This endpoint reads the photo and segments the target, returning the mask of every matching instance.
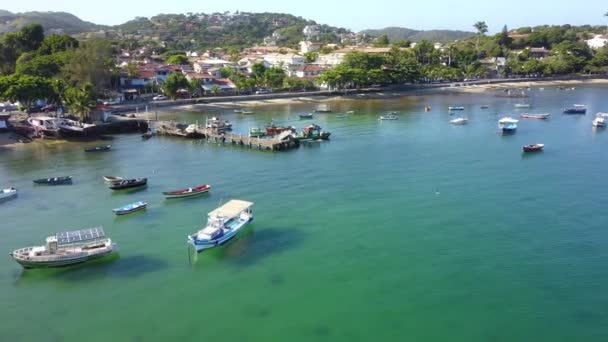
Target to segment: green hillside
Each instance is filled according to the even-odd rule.
[[[445,42],[465,39],[474,35],[474,33],[470,32],[450,30],[430,30],[424,31],[398,27],[388,27],[383,29],[365,30],[361,32],[375,37],[386,34],[391,41],[404,40],[409,40],[415,42],[425,40],[435,42]]]
[[[104,27],[84,21],[69,13],[63,12],[35,12],[13,13],[4,10],[0,10],[0,33],[17,31],[22,27],[31,24],[38,24],[42,25],[46,32],[52,32],[60,30],[66,34],[73,34],[83,32],[98,30]]]

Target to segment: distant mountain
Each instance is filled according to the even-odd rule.
[[[103,26],[84,21],[69,13],[63,12],[34,12],[14,13],[4,10],[0,10],[0,33],[17,31],[22,27],[31,24],[39,24],[43,26],[46,33],[58,33],[73,34],[83,32],[88,32],[103,29]]]
[[[385,34],[387,35],[390,41],[403,40],[409,40],[415,42],[426,40],[432,42],[445,42],[457,40],[462,40],[473,36],[476,34],[472,32],[449,30],[430,30],[426,31],[397,27],[388,27],[383,29],[375,29],[365,30],[360,32],[375,37]]]

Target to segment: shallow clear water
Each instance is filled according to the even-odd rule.
[[[18,199],[0,204],[0,252],[43,242],[45,237],[59,231],[102,225],[121,248],[118,258],[57,270],[23,270],[9,257],[0,258],[0,341],[168,341],[237,341],[385,340],[440,341],[597,341],[607,338],[608,232],[606,226],[605,181],[608,170],[608,131],[592,130],[591,119],[597,111],[608,111],[607,87],[583,87],[567,92],[551,88],[530,91],[531,113],[552,112],[550,120],[521,120],[516,134],[503,137],[496,130],[500,114],[519,114],[513,105],[523,100],[498,98],[485,94],[435,95],[386,100],[337,101],[330,104],[335,113],[315,114],[314,120],[298,120],[297,114],[314,110],[314,103],[255,108],[255,115],[232,114],[232,108],[204,113],[179,113],[169,117],[192,122],[220,113],[244,133],[252,126],[263,126],[271,120],[300,127],[313,121],[332,132],[331,141],[288,152],[273,153],[180,139],[156,138],[144,141],[137,135],[115,136],[112,153],[84,154],[82,145],[70,143],[42,146],[31,144],[0,152],[0,186],[16,186],[20,191]],[[256,219],[228,245],[202,253],[190,262],[185,236],[202,226],[206,213],[231,197],[253,201]],[[150,178],[145,190],[113,193],[103,185],[102,175]],[[195,198],[165,201],[160,192],[207,183],[212,184],[212,192]],[[116,218],[110,209],[139,200],[149,202],[147,211]],[[32,186],[31,179],[72,174],[75,183],[70,186]],[[465,105],[469,125],[450,125],[447,106]],[[561,107],[575,103],[586,103],[590,110],[586,116],[561,115]],[[522,155],[522,144],[545,143],[545,152]],[[378,122],[379,114],[399,110],[399,121]],[[356,112],[343,120],[334,116],[350,109]],[[432,105],[431,113],[422,112],[424,105]]]

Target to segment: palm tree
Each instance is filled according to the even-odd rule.
[[[488,27],[485,21],[477,21],[473,26],[477,31],[477,37],[476,46],[476,50],[479,50],[479,47],[480,37],[486,35],[484,34],[488,32]]]
[[[71,111],[79,117],[81,121],[84,121],[88,116],[90,112],[96,108],[96,103],[94,90],[92,84],[86,83],[80,88],[71,88],[66,91],[66,101]]]
[[[218,85],[216,84],[212,86],[210,90],[213,95],[217,95],[221,89],[222,88]]]

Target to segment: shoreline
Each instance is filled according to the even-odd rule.
[[[169,112],[173,110],[216,109],[235,109],[244,108],[251,109],[264,106],[273,105],[283,105],[303,103],[318,104],[322,104],[333,101],[338,101],[380,99],[423,96],[426,95],[436,95],[460,93],[471,93],[475,94],[486,93],[507,89],[517,89],[535,87],[583,86],[587,85],[608,84],[608,78],[591,79],[549,80],[510,81],[489,83],[475,83],[459,86],[454,85],[463,83],[457,83],[447,84],[438,86],[418,87],[407,89],[376,89],[372,92],[368,91],[343,95],[329,95],[307,96],[288,98],[276,98],[260,100],[258,99],[246,99],[240,100],[222,101],[200,104],[176,104],[174,107],[160,108],[156,109],[160,114]]]

